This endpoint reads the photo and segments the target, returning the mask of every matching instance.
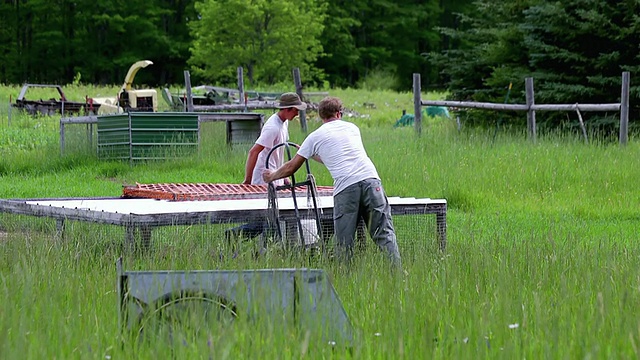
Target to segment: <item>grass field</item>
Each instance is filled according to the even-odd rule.
[[[389,196],[445,198],[449,202],[447,253],[440,252],[431,233],[409,232],[404,219],[396,218],[404,270],[402,274],[390,273],[371,241],[349,269],[319,256],[313,258],[274,250],[259,258],[218,256],[224,249],[219,240],[223,227],[168,227],[161,232],[151,252],[140,256],[123,252],[123,230],[116,227],[74,223],[63,240],[56,236],[54,221],[0,214],[0,358],[6,359],[245,358],[362,358],[366,359],[425,358],[450,359],[465,358],[638,358],[640,342],[640,276],[636,267],[640,259],[639,191],[634,186],[640,175],[640,147],[633,135],[626,147],[593,139],[587,146],[577,134],[543,133],[535,145],[526,139],[524,117],[521,130],[485,131],[463,127],[459,132],[453,119],[426,119],[420,138],[409,128],[392,128],[404,109],[412,113],[412,94],[335,90],[355,116],[350,119],[360,126],[367,151],[377,166]],[[306,328],[280,332],[276,322],[239,320],[231,327],[214,327],[203,341],[172,346],[160,341],[131,345],[118,327],[115,262],[121,255],[130,270],[172,270],[313,267],[327,270],[356,331],[352,351],[333,350],[324,343],[308,341]],[[0,87],[0,198],[120,196],[123,184],[169,182],[240,183],[247,149],[225,147],[223,127],[212,125],[204,130],[200,154],[187,159],[133,165],[98,160],[82,141],[85,128],[78,128],[77,146],[60,156],[57,118],[34,118],[14,113],[8,123],[8,97],[17,95],[18,87]],[[311,164],[319,185],[330,185],[330,175],[321,165]],[[96,88],[77,87],[67,90],[68,97],[81,99]],[[291,140],[300,143],[305,137],[296,122],[291,125]],[[375,109],[362,105],[374,102]],[[311,119],[310,128],[319,126]]]

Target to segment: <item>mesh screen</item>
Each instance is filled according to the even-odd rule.
[[[68,123],[64,125],[64,136],[61,132],[60,146],[61,144],[61,151],[66,154],[77,152],[87,153],[87,152],[96,154],[97,144],[97,124]]]
[[[138,184],[132,186],[126,186],[123,190],[123,197],[132,198],[143,198],[160,199],[180,201],[191,200],[215,200],[238,199],[258,199],[267,197],[267,185],[227,184],[201,183],[176,183]],[[333,186],[317,186],[317,194],[320,196],[331,196],[333,192]],[[307,186],[295,187],[296,196],[302,198],[306,197],[307,193]],[[291,189],[279,190],[278,197],[291,196]]]
[[[274,225],[269,223],[266,218],[251,219],[246,222],[228,222],[212,224],[206,223],[201,224],[177,225],[168,224],[164,226],[150,227],[142,225],[127,226],[95,223],[90,220],[71,220],[10,213],[0,213],[0,240],[19,241],[38,239],[57,241],[75,245],[79,251],[94,252],[98,254],[105,251],[117,253],[138,250],[170,251],[172,248],[193,245],[211,252],[247,250],[254,251],[264,246],[280,248],[284,246],[299,250],[304,241],[305,245],[313,247],[333,244],[333,220],[324,215],[321,219],[322,238],[317,230],[315,215],[310,211],[304,210],[299,213],[304,236],[300,237],[299,225],[295,217],[283,216],[279,223],[283,237],[281,242],[277,236]],[[417,212],[403,215],[393,215],[393,221],[403,259],[421,249],[438,249],[439,240],[435,215]],[[357,246],[364,249],[375,249],[375,245],[362,222],[357,231]],[[233,231],[248,224],[264,225],[262,229],[254,232]]]

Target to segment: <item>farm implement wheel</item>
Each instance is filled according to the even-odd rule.
[[[147,309],[139,316],[137,330],[137,343],[145,342],[154,343],[164,343],[170,345],[181,345],[207,342],[223,333],[226,328],[231,325],[237,316],[235,306],[222,298],[203,293],[178,292],[157,301],[154,306]]]

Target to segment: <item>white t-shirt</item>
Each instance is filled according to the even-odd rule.
[[[252,184],[266,184],[262,177],[265,167],[267,156],[274,146],[288,141],[288,121],[283,121],[275,112],[264,124],[260,135],[255,143],[265,147],[258,156],[256,164],[254,168],[252,179]],[[269,169],[274,170],[280,167],[284,162],[284,145],[272,153],[269,159]],[[277,185],[282,185],[283,179],[273,182]]]
[[[322,125],[304,140],[297,154],[307,159],[316,156],[324,163],[334,180],[334,196],[350,185],[366,179],[373,178],[380,179],[376,169],[374,165],[368,156],[363,145],[359,129],[356,125],[342,120],[333,120]]]

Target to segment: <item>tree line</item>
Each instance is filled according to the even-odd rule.
[[[474,11],[458,16],[462,25],[455,29],[450,28],[441,30],[460,43],[459,47],[430,54],[430,62],[440,70],[452,99],[481,101],[525,103],[524,79],[531,76],[535,82],[535,98],[537,103],[616,103],[620,101],[622,72],[629,71],[631,76],[630,101],[631,105],[630,120],[638,119],[640,115],[640,82],[634,76],[640,73],[640,0],[611,1],[599,0],[578,0],[552,1],[530,0],[515,1],[501,0],[475,0],[473,4]],[[609,133],[617,126],[619,114],[592,113],[584,115],[592,129],[602,129]],[[576,114],[553,113],[543,116],[541,125],[579,127]],[[513,90],[507,100],[508,86],[513,82]]]
[[[410,87],[411,72],[419,72],[437,84],[439,76],[423,55],[449,45],[436,28],[454,23],[453,14],[470,6],[470,0],[441,1],[437,0],[192,0],[119,0],[103,1],[81,0],[8,0],[0,3],[0,83],[40,82],[65,84],[79,78],[83,83],[116,84],[121,82],[131,63],[145,58],[155,63],[138,74],[137,82],[155,85],[183,83],[183,70],[191,69],[193,81],[231,83],[237,67],[242,65],[251,84],[271,84],[290,80],[292,67],[300,67],[303,79],[309,82],[334,86],[354,86],[373,71],[388,73],[401,80],[395,87]]]
[[[350,0],[116,0],[99,2],[86,0],[5,0],[0,3],[0,83],[40,82],[65,84],[74,81],[97,84],[120,84],[131,63],[143,59],[153,60],[154,65],[139,73],[136,82],[151,85],[181,84],[185,68],[192,72],[192,83],[234,84],[236,67],[243,66],[248,86],[290,83],[292,67],[299,67],[304,81],[308,84],[338,87],[357,86],[373,76],[382,74],[385,87],[407,91],[411,89],[412,73],[421,73],[424,89],[448,89],[449,99],[524,103],[524,77],[534,77],[536,84],[536,101],[540,103],[606,103],[619,101],[622,71],[631,71],[631,120],[637,117],[640,88],[633,79],[640,67],[640,0],[568,0],[564,1],[530,0]],[[506,95],[510,82],[514,86],[508,100]]]

